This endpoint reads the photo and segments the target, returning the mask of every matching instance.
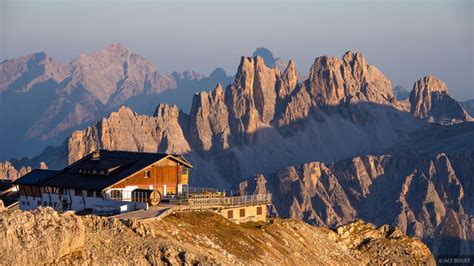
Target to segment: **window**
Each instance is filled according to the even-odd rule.
[[[144,178],[150,178],[151,175],[150,170],[145,170],[144,173]]]
[[[82,190],[76,189],[75,190],[75,196],[82,196]]]
[[[87,190],[87,197],[94,197],[94,191],[90,190]]]
[[[113,190],[110,192],[111,198],[111,199],[116,200],[122,200],[122,192],[119,190]]]
[[[245,209],[240,209],[240,217],[245,217]]]
[[[19,188],[19,195],[21,196],[25,196],[25,190],[23,185],[20,185]]]
[[[33,188],[33,194],[35,197],[39,197],[40,199],[41,195],[41,192],[40,187],[36,186],[31,187]]]
[[[97,198],[102,198],[102,192],[100,191],[96,191],[95,193]]]
[[[48,206],[47,201],[44,201],[43,204],[43,206]]]
[[[257,208],[257,215],[262,215],[262,208],[263,207],[259,206]]]
[[[37,202],[37,206],[41,206],[41,201],[39,199]]]
[[[24,192],[25,196],[33,196],[33,195],[32,191],[31,186],[25,185],[24,188]]]
[[[55,187],[45,187],[44,191],[47,193],[56,194],[60,193],[59,192],[59,188]]]
[[[233,219],[233,210],[228,210],[227,214],[227,218],[229,219]]]

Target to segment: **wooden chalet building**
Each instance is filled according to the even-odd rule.
[[[150,205],[156,205],[163,196],[182,194],[188,187],[188,172],[192,165],[180,155],[118,151],[101,150],[92,153],[59,171],[45,170],[36,169],[15,181],[14,184],[18,186],[19,200],[19,206],[21,210],[30,210],[42,206],[49,206],[58,211],[72,210],[77,211],[85,210],[95,213],[120,213],[140,209],[146,209]]]

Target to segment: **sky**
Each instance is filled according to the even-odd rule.
[[[349,50],[362,52],[370,64],[375,65],[391,80],[393,86],[398,85],[411,89],[416,80],[427,75],[434,75],[446,81],[451,96],[459,100],[474,99],[474,1],[467,0],[435,1],[365,1],[253,0],[209,0],[203,1],[193,0],[139,1],[124,0],[104,1],[78,0],[0,0],[0,60],[10,59],[35,52],[43,51],[57,60],[67,63],[79,54],[101,50],[113,42],[119,42],[133,51],[149,59],[163,72],[192,70],[207,74],[217,67],[221,67],[231,74],[235,74],[241,55],[250,56],[256,47],[262,46],[270,49],[278,57],[295,60],[300,73],[306,74],[317,56],[328,55],[340,57]]]

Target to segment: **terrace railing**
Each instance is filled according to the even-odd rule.
[[[252,205],[265,204],[271,204],[271,194],[269,193],[267,194],[261,194],[240,196],[222,197],[197,198],[180,199],[172,200],[168,203],[171,205],[183,205],[194,206],[213,207],[211,206],[220,207],[232,207]]]
[[[148,200],[148,195],[144,192],[134,192],[126,190],[112,190],[105,193],[104,193],[106,199],[118,201],[137,202],[142,202],[146,203]]]

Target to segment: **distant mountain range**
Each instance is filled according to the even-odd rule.
[[[178,104],[181,108],[188,110],[191,104],[189,99],[194,94],[218,83],[227,84],[234,80],[221,69],[216,69],[209,77],[190,71],[183,73],[163,74],[148,60],[130,51],[118,43],[113,43],[103,50],[89,54],[82,54],[68,64],[64,64],[49,57],[44,53],[31,54],[20,58],[0,62],[0,131],[1,159],[24,155],[33,155],[48,145],[58,145],[74,130],[88,125],[124,105],[130,106],[141,112],[151,114],[156,106],[157,102],[170,102]]]
[[[461,102],[462,107],[473,117],[474,117],[474,99],[470,99],[472,100],[466,100],[468,101]]]
[[[393,88],[393,90],[394,94],[397,99],[397,100],[401,101],[405,99],[409,96],[410,92],[404,87],[400,85],[398,85]]]
[[[291,216],[314,224],[338,225],[357,218],[397,225],[405,232],[422,237],[436,254],[451,252],[462,254],[474,250],[472,239],[472,221],[474,214],[471,178],[474,172],[472,161],[474,150],[472,139],[474,132],[473,119],[458,102],[449,96],[446,83],[432,76],[423,77],[416,81],[409,95],[400,100],[395,95],[391,83],[380,70],[368,63],[361,53],[346,52],[341,58],[326,56],[316,58],[306,79],[301,80],[294,62],[290,60],[281,71],[271,55],[272,62],[268,63],[260,56],[242,57],[233,82],[218,84],[213,91],[194,93],[189,113],[181,110],[176,105],[158,104],[153,115],[140,114],[128,107],[122,107],[87,127],[73,132],[61,145],[50,147],[31,159],[11,160],[15,168],[37,166],[43,161],[51,168],[62,167],[99,148],[119,150],[177,153],[182,154],[194,164],[190,185],[205,186],[211,184],[220,188],[246,189],[250,192],[268,190],[273,193],[276,210],[283,216]],[[181,82],[199,80],[202,85],[210,85],[215,78],[229,80],[225,72],[217,70],[206,79],[190,72],[168,76],[156,74],[143,75],[139,73],[156,73],[155,69],[133,66],[131,61],[119,69],[132,71],[115,91],[94,92],[84,89],[98,105],[110,102],[132,102],[136,98],[136,109],[142,100],[137,100],[164,90],[159,84],[171,84],[176,87]],[[80,83],[83,89],[95,76],[108,77],[112,75],[100,71]],[[150,85],[138,90],[138,80]],[[440,242],[447,239],[452,240],[450,248]],[[122,50],[121,46],[113,45],[108,50]],[[57,70],[56,76],[66,72]],[[162,95],[178,90],[167,90]]]

